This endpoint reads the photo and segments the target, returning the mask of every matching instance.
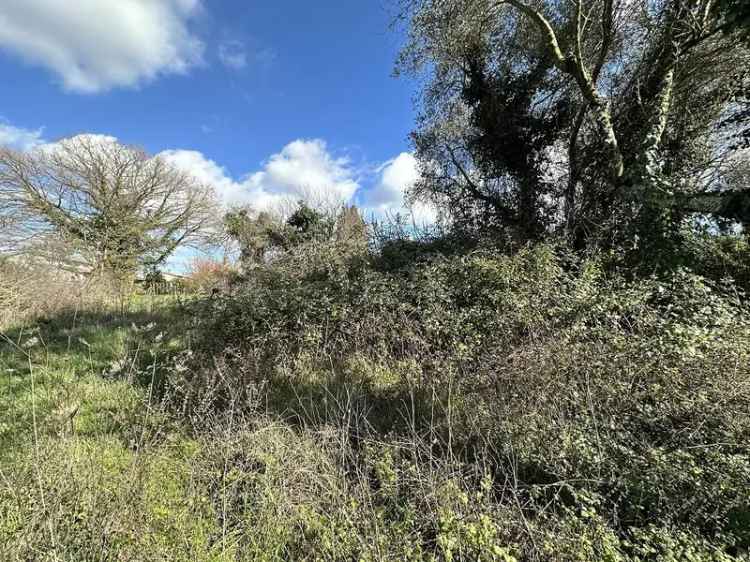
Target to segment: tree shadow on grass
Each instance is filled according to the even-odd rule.
[[[186,311],[176,306],[162,306],[157,308],[140,307],[127,310],[63,310],[54,315],[41,318],[34,322],[0,332],[0,361],[5,361],[5,368],[28,374],[29,362],[35,365],[44,365],[63,359],[73,360],[77,366],[86,366],[93,372],[107,363],[129,335],[147,327],[152,330],[179,332],[180,319],[186,315]]]
[[[129,310],[64,310],[26,325],[15,327],[0,333],[0,452],[12,453],[12,449],[27,446],[31,436],[57,435],[68,430],[77,433],[120,433],[129,425],[137,422],[133,415],[139,411],[137,388],[129,382],[142,382],[134,377],[129,381],[107,376],[113,364],[139,361],[138,353],[134,353],[135,340],[143,358],[148,356],[149,339],[158,337],[162,342],[182,332],[181,327],[187,313],[178,306],[140,306]]]

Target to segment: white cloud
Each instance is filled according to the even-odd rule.
[[[165,150],[158,155],[177,168],[193,175],[198,180],[214,187],[219,197],[223,202],[228,204],[242,199],[242,185],[229,177],[226,170],[215,162],[207,158],[197,150]]]
[[[377,168],[372,187],[362,188],[359,173],[348,159],[335,157],[330,154],[324,141],[317,139],[307,140],[299,139],[290,143],[263,163],[261,169],[250,173],[239,180],[233,179],[224,168],[197,151],[183,150],[164,151],[160,155],[179,168],[192,173],[200,180],[213,185],[225,206],[247,204],[259,210],[276,209],[301,198],[318,207],[332,207],[336,204],[358,202],[366,215],[384,216],[390,213],[400,213],[418,224],[436,223],[437,213],[433,206],[422,202],[410,202],[406,200],[406,193],[419,177],[417,162],[412,154],[404,152]]]
[[[333,199],[344,201],[350,201],[360,186],[355,177],[355,172],[347,158],[335,158],[329,153],[325,142],[319,139],[307,140],[300,139],[292,142],[285,146],[280,153],[275,154],[264,164],[263,169],[248,176],[243,183],[253,192],[263,192],[271,196],[290,197],[319,198],[326,201]]]
[[[96,150],[100,150],[106,153],[108,149],[111,149],[111,145],[115,145],[119,143],[119,139],[113,136],[93,133],[84,133],[68,137],[56,141],[50,142],[42,139],[38,142],[21,150],[28,150],[39,151],[50,155],[55,153],[60,154],[62,149],[66,147],[73,147],[74,151],[80,146],[85,146]]]
[[[403,152],[395,158],[382,165],[378,170],[380,174],[379,182],[365,196],[365,201],[368,206],[374,208],[381,208],[404,207],[404,193],[414,185],[419,176],[416,160],[412,154]]]
[[[173,150],[165,151],[159,154],[177,167],[190,172],[198,178],[214,186],[224,205],[248,204],[258,209],[270,209],[289,201],[299,199],[312,200],[313,204],[322,205],[351,201],[360,186],[355,171],[346,158],[337,158],[330,154],[324,141],[317,139],[308,140],[300,139],[290,143],[263,163],[260,170],[250,173],[239,181],[231,178],[225,169],[199,152],[187,150]]]
[[[42,136],[43,132],[42,128],[35,130],[30,130],[16,127],[0,121],[0,146],[8,147],[19,150],[29,150],[38,146],[44,143]]]
[[[232,69],[239,70],[245,68],[247,65],[247,55],[244,44],[240,41],[234,40],[230,40],[219,43],[218,52],[218,56],[221,63],[225,66]]]
[[[432,223],[438,218],[435,209],[426,203],[408,201],[405,194],[419,178],[417,161],[411,153],[404,152],[378,167],[372,172],[364,173],[347,158],[334,156],[322,139],[299,139],[289,143],[261,164],[259,169],[236,179],[222,166],[199,151],[180,149],[164,150],[157,155],[176,167],[190,173],[200,181],[213,187],[224,206],[249,205],[259,210],[275,210],[288,209],[290,204],[302,199],[319,208],[333,208],[343,203],[357,203],[367,216],[374,215],[381,218],[387,214],[399,213],[419,224]],[[53,150],[63,141],[48,143],[42,138],[42,128],[35,131],[19,128],[0,121],[0,144],[23,150],[37,149]],[[119,142],[115,137],[98,134],[86,134],[77,136],[90,142],[105,144]],[[363,189],[362,182],[370,185]]]
[[[0,5],[0,47],[19,56],[30,63],[46,67],[57,75],[66,90],[88,93],[100,92],[114,87],[135,86],[163,74],[182,74],[201,60],[204,45],[188,28],[188,22],[200,9],[200,0],[76,0],[72,3],[58,0],[4,0]]]
[[[179,169],[190,173],[201,182],[213,186],[220,201],[226,206],[248,204],[260,210],[271,209],[302,199],[320,207],[351,202],[360,188],[357,171],[346,157],[335,157],[329,151],[325,142],[320,139],[299,139],[289,143],[263,163],[258,170],[247,174],[239,180],[234,179],[225,168],[198,151],[181,149],[164,150],[157,155]],[[105,145],[119,142],[116,137],[99,134],[88,133],[55,142],[47,142],[42,137],[42,128],[35,131],[15,127],[0,121],[0,144],[21,150],[37,149],[52,152],[63,143],[78,140]]]
[[[365,210],[380,216],[389,213],[398,213],[408,216],[415,222],[420,224],[433,223],[437,220],[437,213],[432,206],[419,201],[413,202],[407,201],[406,194],[419,178],[418,164],[416,158],[410,153],[402,152],[395,158],[385,163],[378,169],[379,177],[375,185],[366,191],[361,198]]]

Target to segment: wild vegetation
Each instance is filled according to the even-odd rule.
[[[210,194],[199,183],[134,149],[87,138],[28,154],[0,152],[0,198],[24,213],[0,212],[7,233],[0,265],[0,555],[9,560],[589,561],[725,561],[750,559],[750,248],[748,238],[748,78],[735,70],[749,62],[746,4],[733,0],[565,1],[408,0],[399,12],[410,33],[397,69],[425,77],[420,116],[413,137],[421,175],[409,196],[439,210],[437,222],[421,229],[400,219],[367,225],[356,207],[300,203],[284,212],[235,207],[219,218]],[[223,259],[197,258],[179,289],[162,295],[158,266],[181,244],[192,241],[230,246]],[[39,259],[51,233],[63,249],[61,263]]]
[[[228,293],[166,302],[140,296],[127,310],[83,307],[53,311],[4,331],[3,368],[2,549],[16,559],[115,559],[544,560],[727,560],[744,557],[748,546],[750,317],[741,291],[680,269],[667,277],[635,281],[609,271],[596,259],[580,260],[565,250],[542,244],[508,255],[489,245],[438,253],[433,243],[395,240],[376,254],[361,244],[319,239],[301,243],[267,264],[256,264]]]

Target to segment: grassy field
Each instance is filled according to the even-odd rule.
[[[186,315],[175,302],[142,301],[129,310],[70,313],[43,319],[32,327],[6,329],[0,348],[0,561],[172,561],[341,560],[516,560],[498,537],[489,512],[483,511],[481,497],[469,496],[460,484],[460,475],[434,467],[426,470],[415,463],[403,470],[394,459],[398,448],[373,441],[357,454],[358,467],[352,472],[353,457],[344,430],[324,423],[313,430],[256,412],[250,419],[239,413],[200,421],[199,431],[186,418],[171,415],[158,398],[159,375],[172,350],[182,347]],[[441,526],[427,551],[417,529],[432,520]],[[342,408],[332,399],[329,410]]]
[[[0,360],[0,561],[283,560],[292,559],[327,560],[350,559],[355,551],[361,560],[388,560],[395,547],[401,559],[424,560],[421,547],[411,534],[419,516],[414,505],[397,514],[376,505],[364,473],[358,485],[345,477],[342,437],[333,426],[312,432],[261,415],[248,419],[239,414],[212,421],[203,419],[197,432],[186,419],[171,416],[158,399],[159,374],[171,351],[185,345],[182,336],[187,318],[176,302],[143,300],[126,310],[68,313],[41,320],[32,327],[14,327],[3,332]],[[466,548],[479,548],[491,553],[487,560],[514,560],[506,549],[496,545],[484,519],[448,528],[443,552],[455,551],[456,534],[475,533]],[[396,475],[379,450],[372,449],[372,464],[389,479]],[[462,490],[449,486],[444,489],[445,501],[468,505]]]

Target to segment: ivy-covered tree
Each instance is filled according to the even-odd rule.
[[[236,208],[225,214],[224,219],[225,230],[230,239],[234,241],[239,248],[241,263],[246,266],[263,261],[268,251],[279,244],[281,236],[281,222],[271,214],[267,212],[254,213],[252,209],[246,208]]]
[[[296,207],[285,220],[267,211],[258,212],[249,207],[234,209],[224,216],[225,232],[239,247],[241,261],[245,267],[264,262],[276,252],[288,251],[303,244],[317,241],[321,242],[334,240],[366,244],[366,226],[355,206],[344,206],[335,214],[331,215],[313,208],[304,201],[299,201]]]
[[[744,42],[745,3],[725,2],[721,7],[711,0],[564,1],[556,0],[405,0],[405,13],[410,23],[409,39],[399,59],[398,70],[429,75],[422,97],[422,111],[414,138],[423,173],[414,194],[442,202],[460,223],[471,217],[482,226],[500,224],[533,239],[541,217],[547,217],[553,228],[565,229],[576,244],[614,244],[648,251],[672,237],[687,217],[697,213],[718,219],[750,223],[750,190],[706,179],[721,176],[720,169],[738,147],[716,133],[723,122],[737,129],[748,121],[740,102],[748,80],[736,70],[750,67],[750,52]]]

